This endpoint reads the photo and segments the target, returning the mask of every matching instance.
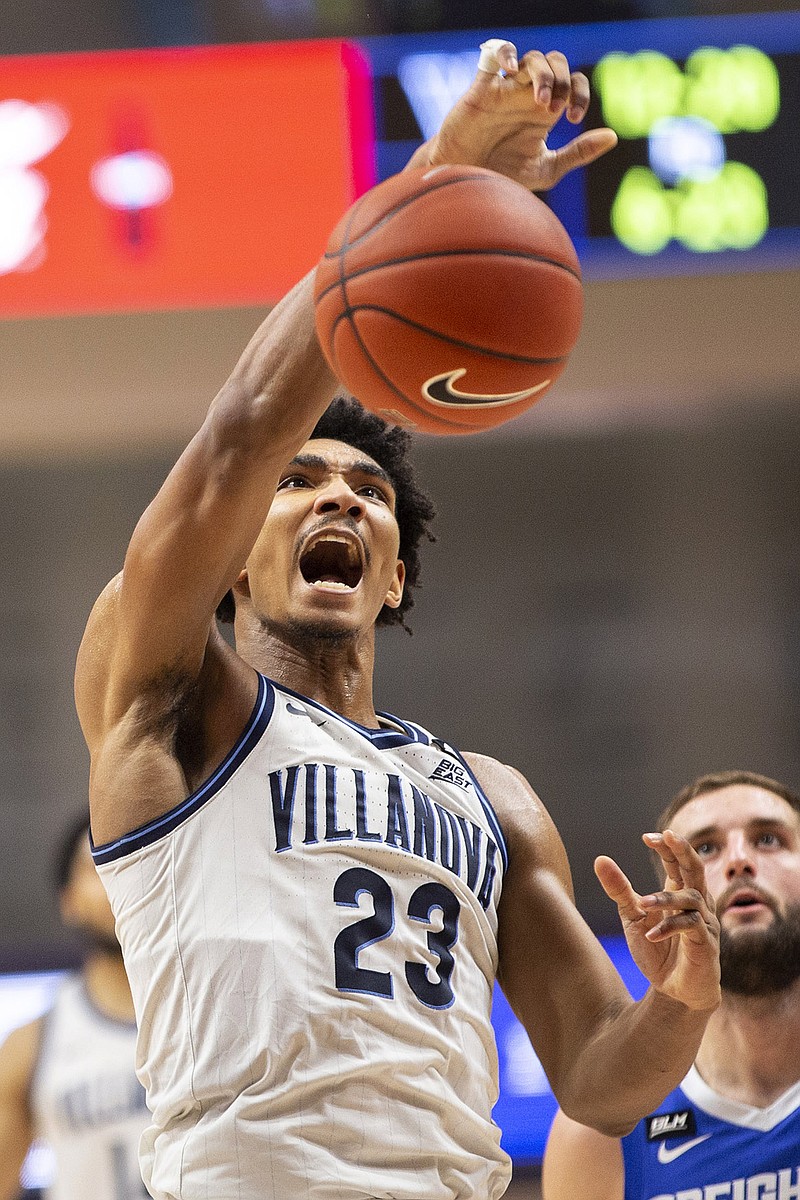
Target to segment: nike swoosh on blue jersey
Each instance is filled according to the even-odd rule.
[[[659,1145],[657,1156],[659,1163],[666,1165],[706,1140],[713,1135],[707,1134],[693,1139],[687,1142],[683,1142],[671,1148],[667,1147],[666,1143],[662,1141]]]

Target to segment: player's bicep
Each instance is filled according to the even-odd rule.
[[[542,1188],[543,1200],[624,1200],[624,1162],[620,1141],[573,1121],[560,1111],[556,1115],[548,1139],[542,1169]]]

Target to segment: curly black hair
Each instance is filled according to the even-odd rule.
[[[414,470],[410,457],[411,438],[408,432],[398,427],[389,425],[376,415],[366,410],[352,396],[340,394],[331,402],[312,432],[311,437],[341,441],[367,454],[387,472],[396,494],[396,517],[400,533],[399,556],[405,567],[405,584],[401,604],[395,610],[384,605],[376,621],[377,625],[399,624],[411,633],[405,617],[414,603],[413,590],[419,585],[420,565],[419,547],[422,540],[436,541],[429,527],[435,513],[433,501],[416,483]],[[233,593],[229,591],[218,606],[217,617],[222,623],[233,623],[235,612]]]

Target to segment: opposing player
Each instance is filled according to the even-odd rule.
[[[634,952],[654,987],[636,1006],[574,907],[564,849],[544,808],[518,772],[479,755],[465,755],[410,722],[375,712],[372,684],[376,624],[403,619],[418,572],[418,547],[432,513],[406,461],[407,437],[351,404],[329,405],[336,386],[315,340],[309,279],[304,281],[268,316],[134,533],[123,569],[95,604],[79,655],[75,694],[92,761],[91,808],[95,859],[115,909],[140,1027],[138,1062],[154,1120],[143,1141],[143,1171],[152,1196],[252,1200],[313,1196],[318,1200],[495,1200],[507,1187],[509,1164],[490,1116],[497,1091],[497,1062],[490,1021],[492,987],[498,975],[567,1110],[613,1133],[627,1130],[686,1074],[719,994],[717,930],[696,852],[668,832],[650,839],[672,874],[667,891],[642,899],[611,859],[598,860],[600,880],[617,903]],[[555,155],[546,146],[547,132],[564,111],[577,123],[588,106],[588,83],[558,54],[517,56],[506,42],[413,163],[472,163],[500,170],[538,189],[614,144],[609,130],[584,134]],[[236,654],[215,628],[214,611],[222,600],[235,611]]]
[[[88,950],[81,971],[68,974],[59,985],[53,1005],[44,1016],[13,1031],[0,1049],[0,1200],[11,1200],[18,1193],[20,1169],[33,1139],[44,1139],[52,1151],[55,1175],[47,1196],[52,1200],[142,1200],[146,1195],[138,1165],[138,1142],[148,1122],[144,1091],[135,1074],[135,1029],[133,1004],[109,903],[89,853],[88,820],[84,816],[65,833],[56,863],[56,880],[63,923],[80,934]]]
[[[680,792],[659,821],[684,835],[701,856],[720,917],[723,1001],[709,1021],[695,1064],[680,1085],[621,1141],[571,1121],[562,1112],[555,1120],[544,1159],[544,1200],[699,1200],[794,1196],[800,1192],[800,798],[779,782],[748,772],[729,772],[703,776]]]

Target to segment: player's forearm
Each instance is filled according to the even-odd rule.
[[[623,1136],[659,1104],[683,1079],[694,1061],[711,1011],[692,1009],[651,989],[640,1002],[626,1006],[607,1019],[576,1060],[559,1097],[561,1106],[572,1119],[614,1137]]]
[[[279,455],[290,456],[303,443],[332,398],[338,383],[324,359],[314,329],[313,273],[304,278],[271,312],[253,336],[211,407],[207,421],[224,443],[238,443],[239,448],[257,451],[273,448]]]

